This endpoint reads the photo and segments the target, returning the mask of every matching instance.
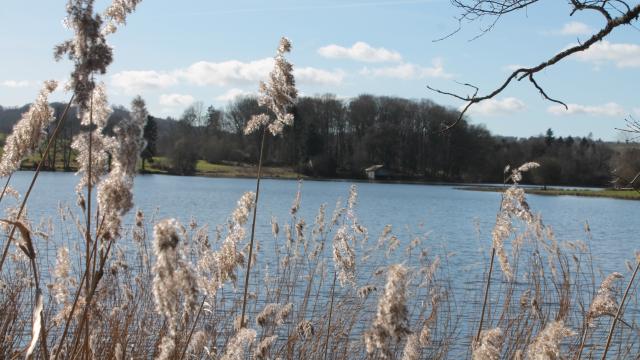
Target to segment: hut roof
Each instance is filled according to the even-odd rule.
[[[365,169],[365,172],[377,171],[378,170],[383,167],[385,166],[381,165],[374,165],[372,166],[371,166]]]

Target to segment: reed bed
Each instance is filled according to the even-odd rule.
[[[370,234],[357,217],[357,190],[354,186],[336,206],[319,208],[315,220],[299,217],[302,190],[295,196],[288,220],[272,219],[272,236],[256,238],[253,272],[248,290],[247,319],[243,327],[238,326],[243,304],[242,281],[248,254],[247,220],[253,204],[253,193],[245,193],[224,226],[201,225],[194,219],[188,225],[137,212],[134,224],[123,229],[122,237],[114,243],[89,307],[82,286],[85,271],[84,224],[73,207],[60,208],[58,216],[66,226],[59,230],[45,222],[38,224],[23,220],[31,232],[42,284],[46,339],[50,357],[66,358],[271,359],[419,359],[461,358],[488,359],[508,358],[537,359],[598,358],[603,354],[610,326],[623,296],[622,291],[633,270],[621,264],[621,272],[606,277],[601,285],[586,242],[558,242],[550,229],[540,221],[515,223],[505,248],[512,274],[508,280],[499,266],[493,270],[481,338],[476,342],[488,266],[462,284],[447,259],[430,240],[422,237],[405,238],[389,225],[379,234]],[[19,247],[12,247],[2,275],[0,329],[0,358],[22,358],[32,338],[32,314],[37,298],[29,256]],[[609,358],[636,358],[640,352],[637,321],[638,309],[637,285],[633,285],[608,352]],[[88,348],[82,346],[87,332],[82,324],[83,308],[87,308]],[[69,240],[61,244],[51,239],[54,231],[59,231]],[[37,358],[46,358],[40,345],[32,353]],[[66,341],[59,347],[66,326]]]

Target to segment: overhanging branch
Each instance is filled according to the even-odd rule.
[[[616,28],[622,25],[626,25],[637,19],[640,13],[640,3],[631,8],[623,14],[614,18],[608,18],[607,25],[584,42],[570,47],[556,54],[547,60],[533,67],[527,68],[519,68],[512,72],[501,85],[486,95],[478,96],[478,88],[468,84],[464,85],[475,87],[476,91],[472,96],[464,96],[434,88],[428,85],[427,88],[432,91],[445,95],[451,96],[460,100],[468,102],[462,110],[456,120],[452,123],[446,125],[444,131],[448,130],[458,124],[470,107],[474,104],[493,98],[505,90],[511,83],[514,79],[519,81],[528,77],[530,81],[546,100],[560,104],[567,108],[567,105],[562,101],[549,97],[543,89],[536,82],[533,75],[555,64],[565,58],[579,52],[585,51],[598,41],[600,41],[608,35]],[[572,0],[575,9],[577,2],[584,9],[591,9],[595,6],[588,2],[579,2]],[[516,1],[521,8],[536,1]],[[604,8],[606,2],[600,1],[602,9],[608,14]],[[477,3],[488,3],[483,0]],[[492,5],[497,2],[491,1]]]

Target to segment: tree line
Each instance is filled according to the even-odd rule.
[[[282,136],[267,138],[269,151],[264,154],[266,165],[291,167],[301,173],[315,177],[365,178],[364,169],[373,165],[383,165],[389,177],[395,179],[442,182],[502,182],[505,164],[517,165],[529,161],[538,161],[542,166],[530,174],[527,180],[532,183],[547,185],[565,185],[606,186],[616,179],[622,185],[640,171],[640,164],[634,160],[639,150],[633,145],[609,143],[589,137],[555,137],[551,128],[544,134],[527,138],[504,137],[492,134],[483,126],[470,123],[466,118],[449,130],[442,132],[443,126],[456,120],[460,114],[457,110],[439,105],[429,100],[412,100],[396,97],[364,95],[345,101],[332,95],[299,98],[293,110],[295,118],[294,125],[285,129]],[[197,160],[201,159],[213,163],[253,163],[257,161],[260,142],[259,134],[244,136],[243,129],[252,115],[265,112],[254,97],[238,97],[223,108],[206,107],[200,102],[188,107],[178,119],[150,117],[145,130],[148,145],[143,154],[143,167],[156,156],[168,158],[170,172],[183,175],[195,174]],[[71,140],[81,127],[72,113],[51,153],[50,166],[55,158],[67,170],[72,168]],[[8,133],[22,109],[0,109],[0,132]],[[115,107],[107,132],[128,112],[124,107]],[[57,116],[63,111],[63,104],[53,104]]]
[[[342,100],[330,95],[299,98],[293,110],[295,117],[294,126],[285,129],[283,136],[267,139],[269,152],[265,154],[266,164],[274,166],[291,166],[300,173],[320,177],[361,178],[365,176],[364,169],[373,165],[383,165],[391,178],[422,181],[502,182],[505,164],[517,165],[529,161],[538,161],[544,166],[530,174],[527,180],[531,183],[549,185],[579,185],[608,186],[621,173],[627,174],[640,171],[640,166],[623,160],[636,150],[634,145],[608,143],[592,137],[555,137],[551,128],[544,134],[527,138],[505,137],[491,134],[484,126],[472,124],[466,118],[449,130],[442,133],[443,126],[456,120],[460,112],[426,100],[412,100],[395,97],[364,95],[348,100]],[[179,170],[195,171],[195,159],[203,159],[213,163],[225,161],[252,163],[258,158],[260,139],[258,135],[244,136],[243,129],[250,116],[264,112],[253,97],[240,97],[229,103],[225,108],[205,107],[201,104],[190,106],[178,120],[166,122],[158,138],[158,154],[172,159],[173,163],[192,162],[193,166],[181,166]]]

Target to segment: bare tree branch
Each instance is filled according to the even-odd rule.
[[[634,141],[640,138],[640,121],[636,120],[631,114],[628,118],[625,118],[626,128],[615,128],[615,129],[623,132],[632,133],[636,135],[630,139]]]
[[[462,23],[460,19],[456,19],[458,20],[458,27],[453,31],[439,38],[432,40],[432,42],[438,42],[442,41],[451,37],[457,33],[462,29]]]
[[[630,9],[618,17],[612,18],[607,10],[609,0],[594,0],[584,1],[570,0],[574,7],[572,14],[576,11],[585,10],[593,10],[602,14],[607,20],[606,25],[584,42],[570,47],[556,54],[547,60],[533,67],[517,69],[511,73],[501,85],[486,95],[478,96],[476,91],[473,96],[463,96],[450,92],[437,89],[427,86],[429,90],[468,102],[454,122],[446,125],[444,129],[449,129],[458,124],[468,110],[472,105],[492,98],[504,91],[514,79],[519,81],[528,77],[530,81],[546,100],[560,104],[567,108],[566,104],[559,100],[550,98],[534,79],[533,75],[555,64],[565,58],[576,53],[584,51],[607,36],[616,28],[623,25],[631,24],[632,21],[637,20],[640,13],[640,4],[630,7],[620,0],[616,2],[625,4]],[[455,6],[462,8],[465,12],[462,18],[467,19],[476,19],[483,16],[498,16],[524,8],[538,1],[536,0],[471,0],[471,6],[462,0],[452,0]]]
[[[563,102],[559,100],[555,99],[549,97],[545,92],[538,84],[534,79],[532,74],[529,74],[529,79],[532,84],[538,89],[541,94],[546,100],[560,104],[564,106],[566,110],[568,110],[568,106]]]
[[[604,5],[595,5],[591,2],[582,2],[575,0],[570,0],[574,8],[570,14],[572,16],[576,11],[587,10],[592,10],[596,11],[600,13],[605,17],[607,21],[611,21],[612,18],[609,12],[605,9],[605,5],[608,1],[598,1]]]

